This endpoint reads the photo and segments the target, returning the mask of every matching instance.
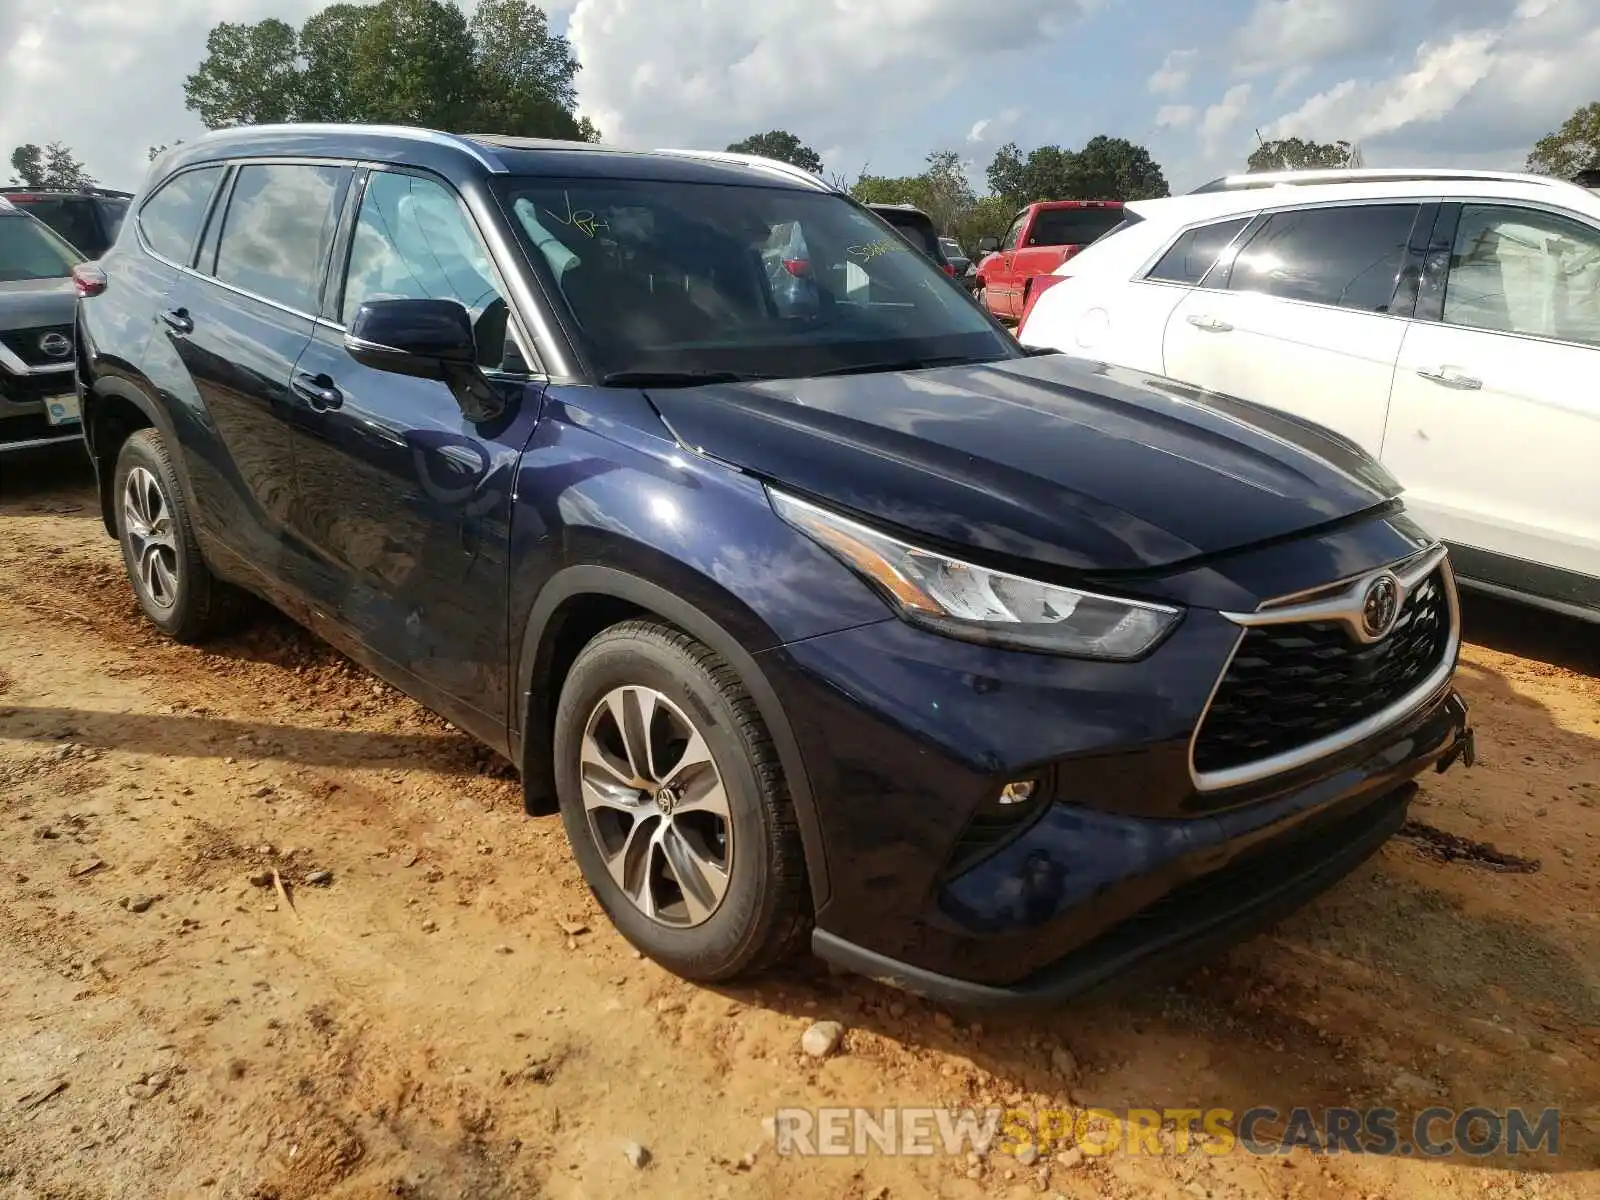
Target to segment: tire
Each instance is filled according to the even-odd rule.
[[[989,306],[986,286],[980,283],[975,289],[973,293],[973,298],[980,308],[987,313],[994,315],[992,310]]]
[[[761,972],[796,952],[811,924],[802,846],[790,797],[769,733],[737,674],[712,650],[669,626],[639,619],[605,630],[580,653],[563,685],[554,727],[555,780],[562,818],[574,855],[593,894],[624,937],[643,953],[684,978],[713,982]]]
[[[169,637],[184,643],[200,642],[231,625],[240,609],[240,596],[233,588],[214,577],[201,556],[186,505],[161,434],[152,427],[136,431],[121,447],[114,472],[113,499],[117,533],[130,583],[147,618]]]

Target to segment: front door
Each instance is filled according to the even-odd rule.
[[[994,315],[1007,318],[1017,318],[1020,314],[1020,308],[1015,299],[1017,280],[1015,269],[1017,247],[1029,214],[1025,212],[1018,215],[1004,237],[998,250],[987,265],[985,287],[987,305]]]
[[[1315,421],[1351,438],[1375,455],[1381,445],[1394,366],[1407,323],[1393,309],[1419,208],[1417,204],[1383,204],[1294,210],[1272,214],[1233,257],[1220,260],[1199,286],[1189,292],[1168,319],[1164,343],[1165,372],[1174,379],[1247,399]]]
[[[351,652],[379,660],[372,665],[409,676],[416,696],[492,745],[504,739],[507,694],[507,557],[514,468],[537,419],[541,390],[527,372],[495,271],[465,205],[443,181],[425,174],[374,169],[359,188],[343,286],[331,288],[325,316],[295,367],[297,531],[317,556],[314,621],[333,641],[354,642]],[[372,370],[345,352],[342,331],[365,299],[454,298],[467,307],[477,328],[481,364],[512,401],[504,416],[489,426],[467,422],[446,384]]]
[[[1450,252],[1432,261],[1397,366],[1383,461],[1406,486],[1408,506],[1429,531],[1463,548],[1459,565],[1464,575],[1574,603],[1600,604],[1600,487],[1594,480],[1600,452],[1600,340],[1600,229],[1576,219],[1537,209],[1485,203],[1445,210],[1455,229]],[[1466,553],[1465,547],[1489,553],[1491,560]]]

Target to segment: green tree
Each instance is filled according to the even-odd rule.
[[[298,41],[294,28],[283,21],[272,18],[253,24],[221,22],[208,33],[205,57],[197,71],[185,79],[186,104],[210,130],[238,125],[275,123],[299,119],[301,73],[297,59]]]
[[[1120,138],[1099,135],[1090,139],[1082,149],[1072,156],[1068,165],[1068,188],[1064,199],[1135,200],[1167,197],[1171,194],[1161,168],[1144,147]]]
[[[1027,167],[1019,146],[1013,142],[998,148],[987,170],[987,178],[991,194],[1006,201],[1010,207],[1019,208],[1028,202],[1027,193]]]
[[[17,146],[11,155],[10,162],[14,173],[13,182],[24,186],[38,187],[43,185],[45,171],[42,147],[30,143]]]
[[[946,150],[931,152],[927,158],[927,168],[921,177],[920,200],[918,206],[928,213],[940,234],[948,234],[960,216],[975,203],[975,195],[960,157],[955,151]]]
[[[367,4],[335,3],[310,17],[300,29],[298,43],[301,66],[298,88],[297,120],[315,122],[345,122],[368,119],[359,110],[351,91],[358,61],[358,47],[376,8]]]
[[[1310,169],[1329,169],[1351,166],[1353,156],[1359,154],[1347,140],[1324,144],[1293,137],[1283,139],[1265,140],[1248,156],[1247,167],[1249,172]]]
[[[1582,171],[1600,168],[1600,100],[1577,109],[1556,131],[1540,139],[1534,146],[1527,159],[1527,169],[1533,172],[1570,179]]]
[[[69,189],[94,185],[96,181],[84,164],[77,160],[68,146],[58,140],[42,148],[35,144],[24,144],[15,148],[10,159],[17,183],[28,187]]]
[[[420,125],[458,131],[596,140],[598,131],[574,113],[578,64],[566,39],[550,33],[546,14],[529,0],[480,0],[469,23],[458,4],[444,0],[379,0],[372,4],[334,3],[311,16],[297,32],[282,21],[268,20],[251,25],[219,23],[208,37],[206,57],[185,85],[187,103],[209,128],[282,121],[368,122]]]
[[[949,233],[972,255],[976,255],[978,243],[985,237],[1001,239],[1013,220],[1018,206],[1005,198],[997,196],[985,196],[977,199],[952,222]]]
[[[752,154],[789,163],[803,169],[821,175],[824,163],[815,150],[801,142],[795,134],[784,130],[774,130],[766,133],[753,135],[726,147],[729,152]]]

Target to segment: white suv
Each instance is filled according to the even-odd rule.
[[[1230,177],[1187,196],[1127,204],[1125,223],[1064,265],[1024,319],[1019,340],[1237,396],[1327,425],[1376,454],[1406,488],[1408,510],[1451,545],[1461,583],[1600,621],[1600,196],[1578,185],[1530,175],[1449,171],[1342,171]]]

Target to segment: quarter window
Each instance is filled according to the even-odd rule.
[[[1231,290],[1259,292],[1279,297],[1373,312],[1389,311],[1417,212],[1417,205],[1336,206],[1279,213],[1271,217],[1236,257],[1227,285]]]
[[[335,200],[348,173],[341,167],[285,164],[259,164],[240,167],[218,243],[215,278],[303,313],[316,313],[321,281],[335,222]]]
[[[489,259],[456,195],[445,186],[428,178],[377,170],[369,178],[354,233],[341,308],[343,322],[349,324],[363,301],[383,299],[454,299],[468,309],[477,333],[480,363],[500,368],[505,356],[508,308],[496,285]]]
[[[187,265],[199,230],[216,187],[223,174],[221,166],[183,172],[169,180],[142,206],[138,219],[138,226],[150,248],[171,262]]]
[[[1150,272],[1146,278],[1189,285],[1197,285],[1211,268],[1221,253],[1245,227],[1249,222],[1249,216],[1203,226],[1184,232]]]
[[[1450,324],[1600,346],[1600,231],[1568,219],[1538,211],[1498,206],[1463,205],[1452,255],[1443,308],[1443,320]]]

